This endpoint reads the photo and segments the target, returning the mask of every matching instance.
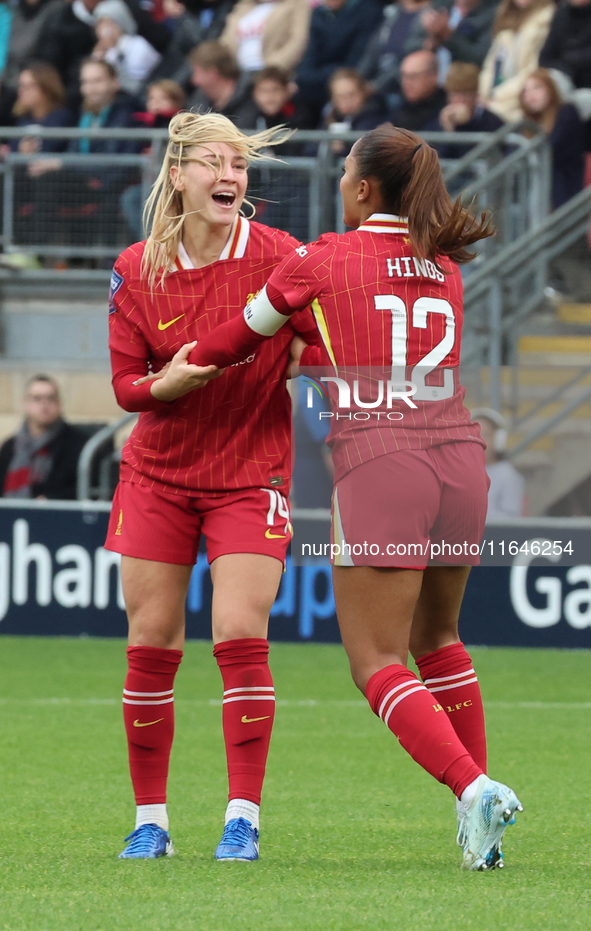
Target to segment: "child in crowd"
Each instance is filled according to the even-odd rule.
[[[257,219],[269,226],[287,230],[299,240],[308,240],[308,185],[299,172],[270,171],[265,167],[253,167],[250,172],[250,190],[257,203]],[[251,124],[247,127],[259,131],[272,128],[280,124],[295,129],[314,129],[313,116],[304,104],[294,102],[293,97],[297,90],[287,71],[275,66],[269,66],[255,75],[252,91],[252,100],[256,106]],[[306,144],[291,139],[282,145],[281,158],[302,155],[305,151]]]
[[[124,0],[101,0],[94,9],[95,28],[97,41],[91,57],[97,60],[103,60],[109,63],[115,68],[121,88],[131,94],[139,93],[144,82],[161,59],[161,56],[143,36],[137,34],[138,30],[137,24]]]
[[[256,76],[253,83],[252,97],[258,109],[253,127],[259,130],[273,127],[281,123],[291,128],[298,129],[314,128],[313,119],[311,114],[304,105],[293,100],[297,87],[291,79],[287,71],[277,66],[270,66],[260,71]],[[286,149],[284,144],[282,151],[285,155]]]
[[[185,107],[186,97],[184,90],[177,82],[170,79],[161,79],[148,85],[146,97],[146,111],[134,114],[136,121],[152,128],[167,128],[171,118]]]
[[[185,107],[186,99],[184,90],[176,81],[169,79],[161,79],[148,85],[146,97],[146,110],[134,114],[135,121],[154,129],[167,129],[171,118]],[[143,193],[141,184],[135,184],[126,188],[121,195],[120,204],[121,210],[135,239],[141,240],[144,235],[142,218],[143,204]],[[149,153],[150,145],[144,152]]]

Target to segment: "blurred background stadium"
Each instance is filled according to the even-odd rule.
[[[577,540],[574,558],[515,558],[473,571],[462,615],[462,635],[468,643],[499,646],[591,648],[591,334],[591,0],[397,0],[284,0],[258,4],[252,0],[148,0],[0,0],[0,455],[0,634],[120,637],[126,633],[116,556],[101,548],[122,445],[135,420],[117,407],[111,388],[107,342],[107,295],[112,262],[124,247],[142,237],[141,208],[157,172],[171,115],[185,107],[222,112],[247,131],[284,123],[296,131],[290,142],[251,172],[249,190],[258,221],[287,230],[304,242],[341,227],[338,187],[344,157],[357,136],[387,120],[417,132],[438,149],[449,191],[493,212],[498,233],[465,270],[464,377],[468,402],[491,439],[489,469],[496,477],[487,530],[506,539]],[[328,642],[339,640],[328,565],[319,560],[287,570],[273,613],[270,637],[275,640]],[[327,529],[330,479],[322,437],[307,416],[300,389],[292,388],[297,455],[294,486],[295,527],[300,535]],[[36,486],[21,485],[10,470],[13,436],[32,422],[63,444],[60,475],[49,473]],[[209,637],[210,582],[203,553],[193,574],[188,603],[188,637]],[[303,925],[297,922],[297,890],[290,888],[294,914],[267,928],[362,927],[309,912]],[[43,665],[43,649],[31,648],[30,661],[7,637],[7,662],[17,678]],[[577,709],[586,728],[584,687],[569,692],[566,671],[550,699]],[[44,924],[17,917],[6,928],[71,927],[49,899]],[[44,682],[34,701],[72,699],[54,688],[62,663],[51,650],[47,660],[55,680]],[[495,703],[493,739],[501,752],[506,721],[490,668],[488,696]],[[584,927],[568,905],[537,928]],[[88,702],[112,699],[103,679],[87,693]],[[342,692],[327,689],[326,701],[355,701],[343,682]],[[550,677],[556,654],[548,653],[535,675]],[[515,682],[535,661],[525,654],[515,663]],[[507,690],[511,709],[528,700],[528,692]],[[99,929],[78,911],[72,927]],[[366,903],[374,928],[391,927]],[[418,915],[408,912],[406,928],[417,928]],[[117,920],[113,910],[108,928],[132,927]],[[202,927],[223,927],[211,913]],[[510,754],[520,759],[515,737]],[[318,679],[325,674],[318,654]]]
[[[591,294],[589,251],[591,114],[591,2],[493,0],[366,2],[355,0],[282,0],[273,4],[165,0],[145,5],[123,0],[1,3],[0,185],[2,204],[0,271],[0,438],[7,440],[0,455],[2,631],[15,633],[46,629],[64,632],[124,632],[108,557],[97,557],[122,445],[135,420],[118,409],[111,390],[107,346],[106,294],[112,262],[124,247],[142,236],[141,208],[160,165],[169,117],[183,107],[220,111],[251,130],[284,122],[297,132],[277,155],[252,171],[249,191],[258,219],[310,242],[329,229],[343,230],[337,188],[344,157],[358,134],[388,119],[419,132],[438,149],[449,191],[493,212],[497,230],[465,273],[464,377],[468,400],[491,437],[490,471],[495,489],[489,520],[521,523],[523,533],[562,539],[591,527]],[[493,610],[488,594],[482,601],[484,616],[508,612],[513,622],[500,640],[588,646],[590,608],[584,604],[585,575],[536,559],[520,595],[505,566]],[[30,377],[49,374],[60,397],[53,410],[71,426],[68,444],[77,469],[42,487],[16,488],[9,473],[11,439],[32,415],[22,398],[31,393]],[[294,568],[293,594],[284,591],[277,635],[334,639],[337,635],[326,566]],[[293,503],[309,520],[326,521],[330,483],[322,439],[296,397],[295,430],[298,450]],[[189,606],[206,636],[208,595],[200,568]],[[83,546],[80,527],[85,527],[87,554],[65,562],[68,546]],[[89,620],[88,585],[99,591],[96,625]],[[556,579],[552,595],[540,594],[535,575]],[[563,605],[572,589],[578,600],[575,614]],[[483,643],[488,621],[473,635]],[[99,558],[104,569],[81,569]],[[479,591],[486,591],[486,569],[479,577]],[[78,501],[64,509],[57,500]]]

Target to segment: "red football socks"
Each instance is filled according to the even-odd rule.
[[[486,773],[487,755],[484,711],[478,680],[474,671],[471,659],[461,642],[437,650],[420,658],[416,663],[425,685],[447,714],[457,735],[476,763]]]
[[[482,774],[482,770],[474,761],[455,733],[449,719],[438,702],[434,700],[427,688],[404,666],[396,664],[381,669],[370,678],[366,690],[366,696],[372,709],[385,723],[416,762],[439,781],[450,787],[458,799],[466,787]]]
[[[137,805],[161,804],[166,802],[166,789],[170,754],[174,732],[173,686],[175,675],[182,658],[182,651],[176,650],[134,646],[127,649],[128,669],[123,695],[123,711],[128,743],[131,778]]]
[[[229,782],[229,799],[241,798],[259,805],[274,717],[275,701],[273,682],[268,664],[268,640],[258,638],[248,638],[222,642],[215,645],[214,652],[223,680],[223,729],[226,748]]]

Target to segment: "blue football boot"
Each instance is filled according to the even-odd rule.
[[[155,824],[150,823],[142,825],[136,829],[125,839],[130,844],[120,853],[118,858],[149,859],[173,855],[174,851],[170,836],[167,832]]]
[[[481,775],[478,780],[476,794],[465,810],[458,833],[458,843],[463,847],[463,860],[461,868],[466,870],[483,871],[502,868],[504,863],[501,847],[502,836],[508,824],[515,824],[515,814],[524,810],[512,789],[503,784],[490,780],[486,775]]]
[[[252,826],[251,822],[242,817],[230,820],[226,825],[221,840],[216,849],[214,856],[215,860],[229,860],[252,861],[259,859],[259,831]]]

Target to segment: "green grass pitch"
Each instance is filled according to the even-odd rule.
[[[189,642],[177,683],[177,732],[171,765],[169,807],[176,857],[155,861],[117,861],[124,837],[133,828],[133,807],[119,703],[125,664],[122,641],[0,638],[0,931],[360,931],[531,931],[591,928],[591,781],[591,652],[473,649],[487,708],[491,775],[513,785],[526,809],[505,837],[506,870],[489,874],[460,873],[452,794],[417,768],[366,706],[350,681],[343,652],[338,646],[274,644],[272,664],[279,701],[264,796],[260,861],[256,863],[215,863],[211,857],[220,835],[226,798],[226,782],[220,719],[221,681],[208,643]]]

